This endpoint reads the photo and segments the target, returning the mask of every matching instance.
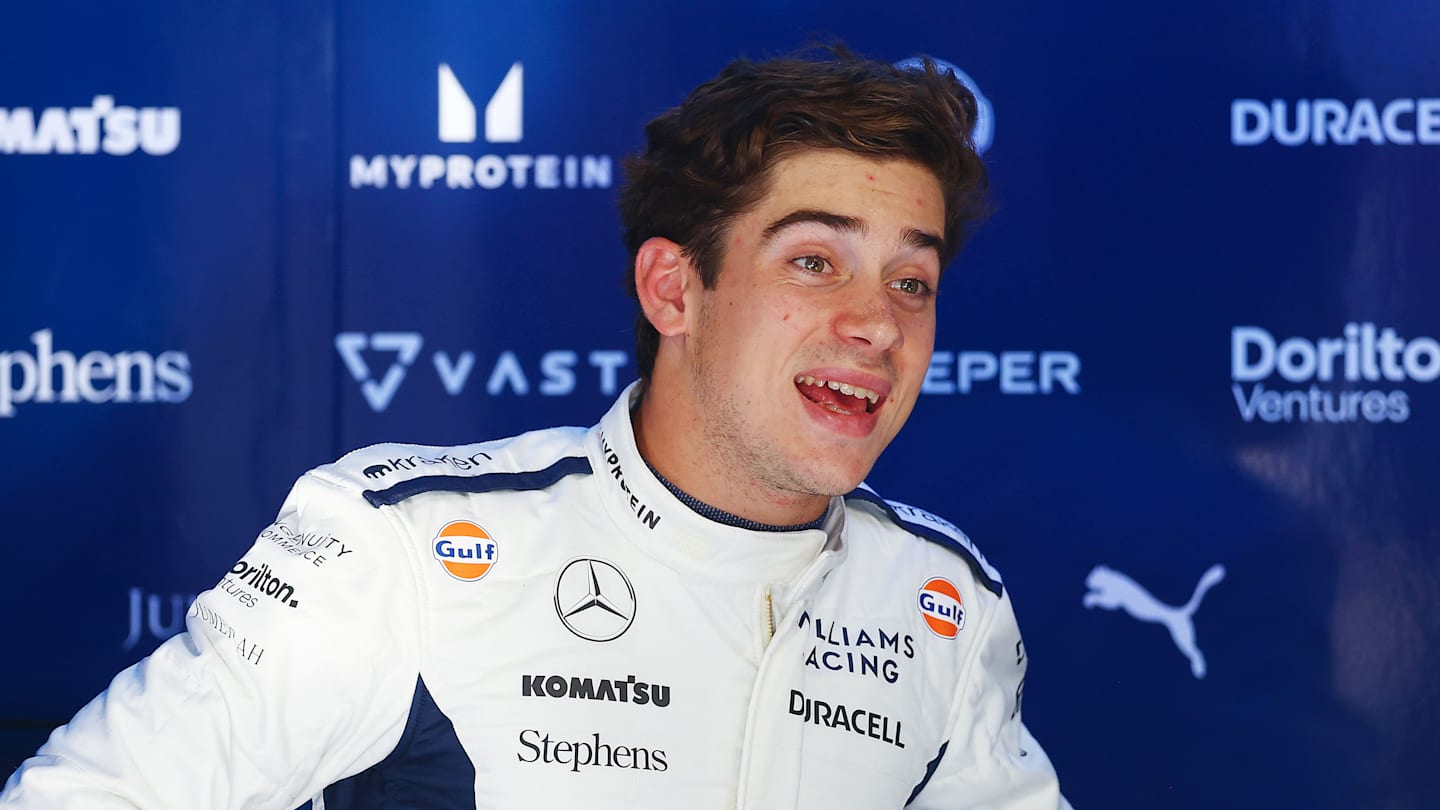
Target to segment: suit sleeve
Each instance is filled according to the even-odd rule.
[[[961,681],[952,712],[953,732],[908,807],[917,810],[981,810],[1070,810],[1071,806],[1060,792],[1056,772],[1042,748],[1023,724],[1020,711],[1027,660],[1007,590],[993,606],[975,657]]]
[[[165,642],[151,656],[117,675],[106,691],[86,705],[10,778],[0,799],[0,808],[295,808],[329,784],[379,762],[394,747],[403,730],[418,676],[417,595],[412,555],[384,512],[370,507],[357,493],[311,473],[299,479],[277,518],[216,587],[198,596],[186,616],[187,631]]]

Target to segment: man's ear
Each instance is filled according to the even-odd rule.
[[[699,282],[689,260],[683,253],[681,246],[671,240],[660,237],[652,237],[644,242],[637,251],[634,268],[637,293],[640,305],[649,321],[662,336],[684,335],[688,327],[685,293],[692,281]]]

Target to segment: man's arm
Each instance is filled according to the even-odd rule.
[[[975,658],[961,680],[952,713],[954,723],[951,737],[930,768],[907,807],[917,810],[959,810],[963,808],[1012,808],[1016,810],[1069,810],[1070,805],[1060,793],[1056,773],[1044,751],[1023,725],[1020,711],[1027,660],[1007,590],[993,607]]]
[[[121,673],[10,778],[0,799],[3,808],[295,808],[328,784],[380,761],[402,734],[418,673],[417,595],[411,556],[385,516],[365,503],[358,493],[309,473],[296,484],[279,515],[219,585],[199,597],[186,615],[188,631],[164,643],[153,655]]]

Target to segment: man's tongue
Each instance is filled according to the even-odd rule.
[[[803,395],[814,402],[845,413],[855,413],[864,412],[866,403],[864,399],[851,396],[822,385],[810,385],[801,383],[797,386]]]

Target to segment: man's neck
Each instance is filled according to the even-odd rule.
[[[656,392],[646,391],[639,407],[631,415],[637,448],[645,461],[661,478],[702,503],[755,523],[776,527],[801,526],[823,517],[830,500],[827,496],[790,492],[764,484],[740,471],[725,469],[716,460],[717,454],[706,452],[703,443],[694,437],[695,424],[684,407],[670,407],[656,400]]]

